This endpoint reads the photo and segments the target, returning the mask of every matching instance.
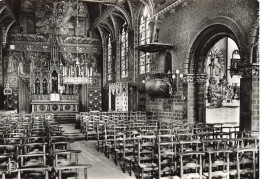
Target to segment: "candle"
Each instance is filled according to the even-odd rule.
[[[179,70],[176,70],[176,74],[179,74]]]

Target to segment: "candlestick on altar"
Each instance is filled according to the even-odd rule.
[[[90,72],[89,76],[93,76],[93,69],[94,68],[90,67]]]

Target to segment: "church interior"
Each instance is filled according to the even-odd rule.
[[[0,0],[0,162],[0,175],[2,179],[87,179],[145,179],[221,179],[255,179],[259,178],[259,0],[34,0]]]

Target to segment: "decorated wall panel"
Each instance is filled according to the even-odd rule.
[[[18,88],[17,79],[21,79],[25,83],[29,90],[30,97],[28,101],[32,106],[32,112],[79,112],[79,98],[78,92],[80,84],[92,84],[96,78],[100,78],[100,73],[97,66],[98,57],[100,52],[100,43],[89,31],[89,17],[87,3],[68,0],[60,1],[50,1],[22,0],[20,12],[21,32],[17,33],[14,29],[8,36],[8,42],[5,49],[6,57],[4,60],[4,71],[6,79],[5,87]],[[24,90],[24,92],[28,93],[28,90]]]
[[[4,85],[3,84],[3,66],[2,53],[2,43],[0,43],[0,86]]]
[[[117,111],[128,111],[129,99],[128,95],[129,93],[129,84],[125,82],[116,82],[118,83],[113,83],[109,84],[109,110],[112,110],[113,103],[115,102],[115,109]],[[113,96],[114,98],[115,96],[115,101],[114,100]]]
[[[89,98],[89,111],[98,110],[98,111],[102,111],[102,100],[101,89],[99,88],[90,88],[88,93],[89,95],[88,100]]]

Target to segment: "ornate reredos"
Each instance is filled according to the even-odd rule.
[[[63,35],[72,35],[87,36],[87,31],[89,28],[89,18],[88,9],[86,3],[72,0],[23,0],[21,4],[20,14],[21,14],[20,18],[21,25],[23,28],[23,32],[29,34],[33,34],[33,30],[37,34],[46,34],[53,33],[54,30],[56,34]]]

